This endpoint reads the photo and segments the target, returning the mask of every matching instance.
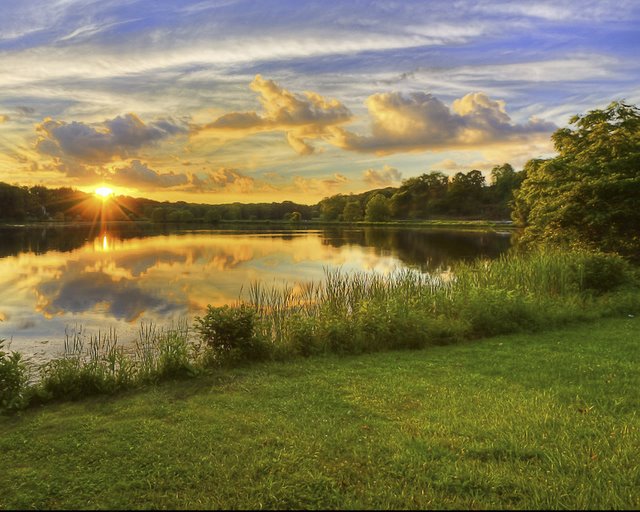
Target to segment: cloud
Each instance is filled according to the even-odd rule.
[[[347,177],[339,173],[334,173],[331,177],[319,178],[307,178],[300,176],[294,176],[293,181],[293,188],[297,191],[307,194],[326,194],[334,192],[341,187],[350,181]]]
[[[137,151],[146,146],[152,145],[164,139],[187,132],[187,128],[170,120],[159,120],[147,124],[132,112],[94,125],[74,121],[69,123],[48,118],[36,126],[38,137],[36,144],[36,150],[41,154],[61,158],[72,158],[84,163],[97,164],[107,162],[117,158],[124,159],[135,155]]]
[[[115,184],[127,187],[132,187],[140,189],[167,188],[175,187],[188,184],[190,179],[184,174],[177,174],[172,172],[166,173],[160,173],[148,167],[148,165],[136,159],[131,161],[128,166],[113,170],[111,177],[111,181]]]
[[[254,191],[256,187],[256,179],[245,175],[234,169],[223,167],[208,173],[203,179],[197,175],[193,174],[191,184],[194,191],[203,192],[209,192],[224,191],[246,193]]]
[[[400,182],[402,178],[402,174],[397,169],[387,165],[384,165],[383,169],[379,171],[372,168],[368,169],[363,172],[363,179],[369,186],[376,187],[387,187]]]
[[[4,114],[0,114],[0,124],[7,122],[11,119],[10,118],[9,116]]]
[[[314,148],[307,140],[322,138],[329,134],[328,128],[350,121],[353,117],[348,108],[335,99],[328,99],[314,92],[307,91],[302,94],[295,94],[281,87],[273,81],[265,79],[260,75],[256,75],[250,86],[252,90],[259,94],[263,112],[234,112],[226,114],[203,126],[194,127],[194,131],[211,131],[221,134],[235,133],[241,135],[266,131],[282,131],[286,133],[287,141],[294,150],[303,155],[314,153]]]
[[[491,99],[482,92],[470,93],[454,101],[451,109],[431,94],[417,92],[406,94],[391,92],[371,95],[365,102],[371,119],[371,135],[365,136],[356,134],[339,127],[332,128],[333,137],[329,141],[344,149],[362,152],[371,152],[381,155],[403,152],[430,150],[434,151],[456,148],[482,147],[494,143],[525,140],[529,135],[550,132],[557,128],[554,124],[532,117],[527,124],[514,124],[506,112],[504,101]]]
[[[35,109],[33,107],[25,106],[17,106],[13,108],[19,115],[23,116],[27,116],[31,115],[35,113]]]
[[[435,171],[464,172],[475,170],[487,171],[491,169],[496,165],[500,165],[501,161],[477,160],[460,163],[452,159],[446,159],[430,164],[429,169]]]

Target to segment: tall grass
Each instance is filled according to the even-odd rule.
[[[192,375],[196,373],[194,361],[198,359],[196,346],[189,339],[189,326],[187,320],[182,320],[175,324],[162,329],[153,323],[142,323],[133,350],[118,343],[118,337],[115,329],[95,334],[87,334],[81,326],[66,330],[65,335],[64,351],[62,357],[49,361],[39,368],[37,382],[28,390],[29,402],[44,402],[57,399],[76,399],[91,395],[102,394],[111,394],[146,383],[167,379]]]
[[[386,349],[415,348],[502,333],[535,330],[563,325],[567,322],[636,311],[640,306],[634,270],[622,259],[615,256],[581,252],[538,251],[534,253],[458,264],[453,268],[427,275],[409,269],[385,275],[370,273],[346,273],[327,270],[324,281],[304,286],[266,289],[258,283],[252,285],[247,303],[257,314],[256,335],[269,341],[277,355],[310,355],[321,352],[355,353]]]
[[[0,369],[14,379],[11,390],[0,389],[0,397],[6,405],[13,395],[12,409],[30,402],[61,398],[73,399],[92,394],[112,393],[149,382],[195,375],[212,367],[268,358],[280,360],[328,353],[351,354],[394,349],[413,349],[504,333],[543,330],[572,322],[640,312],[640,289],[637,269],[618,256],[586,252],[539,251],[526,254],[503,256],[495,260],[479,260],[429,274],[406,269],[388,274],[326,271],[323,281],[269,288],[258,282],[252,283],[246,300],[218,308],[209,306],[203,318],[196,317],[193,329],[198,336],[192,340],[190,326],[185,320],[165,328],[152,324],[142,324],[133,351],[128,353],[119,343],[114,330],[89,336],[80,329],[67,332],[64,357],[49,362],[38,370],[38,384],[28,388],[18,377],[24,366],[18,356],[0,352]]]

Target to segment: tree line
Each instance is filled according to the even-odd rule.
[[[200,222],[212,224],[222,221],[283,220],[293,221],[312,220],[354,222],[359,221],[412,220],[447,217],[451,218],[508,219],[513,192],[522,182],[523,172],[517,172],[508,164],[495,167],[491,172],[491,184],[487,185],[481,171],[459,172],[451,177],[436,171],[405,180],[400,187],[377,189],[358,194],[339,194],[325,198],[315,205],[306,205],[289,201],[266,203],[239,203],[213,205],[182,202],[160,202],[149,199],[120,196],[109,201],[116,203],[106,211],[102,209],[102,200],[91,194],[66,187],[56,188],[16,186],[0,182],[0,219],[11,221],[94,221],[97,215],[108,215],[109,220],[146,220],[158,223],[187,223]]]
[[[509,163],[492,168],[490,175],[490,184],[487,184],[484,176],[480,170],[472,170],[466,173],[459,172],[450,177],[439,171],[434,171],[404,180],[399,188],[391,187],[368,191],[360,194],[336,195],[324,199],[318,203],[321,220],[352,222],[356,221],[417,220],[444,218],[503,220],[509,219],[514,192],[524,179],[526,173],[515,171]]]

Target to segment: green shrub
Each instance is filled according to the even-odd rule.
[[[323,317],[321,322],[318,336],[321,336],[325,338],[329,351],[339,354],[352,354],[362,352],[362,349],[356,341],[355,334],[355,326],[350,322],[348,318],[338,316],[328,315]]]
[[[572,265],[572,269],[577,275],[582,290],[591,291],[597,294],[602,294],[616,289],[634,279],[630,264],[620,256],[613,254],[609,254],[594,252],[587,252]]]
[[[195,329],[218,362],[227,363],[250,360],[257,360],[265,358],[268,354],[267,346],[259,339],[255,331],[256,314],[253,308],[243,304],[236,306],[213,307],[209,305],[205,317],[195,317]]]
[[[461,314],[463,319],[467,321],[470,326],[470,333],[472,337],[481,337],[526,330],[530,331],[538,329],[544,320],[541,315],[544,304],[535,304],[520,293],[510,290],[500,289],[489,286],[485,288],[475,288],[468,291],[464,301],[461,305]]]
[[[28,400],[26,395],[28,386],[28,370],[24,362],[20,353],[14,351],[6,352],[3,350],[4,340],[0,338],[0,411],[5,410],[14,410],[19,409],[25,406]]]
[[[308,357],[325,352],[327,348],[322,337],[318,335],[316,322],[312,318],[298,314],[294,314],[289,318],[288,325],[288,344],[293,355],[299,355],[304,357]]]

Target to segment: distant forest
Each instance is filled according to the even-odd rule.
[[[358,194],[340,194],[325,198],[315,205],[298,204],[290,201],[266,203],[238,203],[213,205],[182,202],[160,202],[149,199],[120,196],[110,198],[105,204],[93,194],[66,187],[58,188],[15,186],[0,182],[0,219],[4,221],[95,221],[100,218],[108,220],[145,220],[157,223],[201,223],[214,224],[221,221],[286,220],[290,221],[311,220],[353,222],[364,220],[369,221],[442,219],[446,218],[467,219],[508,220],[510,215],[514,191],[519,188],[527,171],[515,171],[509,163],[492,168],[489,185],[480,171],[459,172],[450,177],[441,172],[435,171],[404,180],[400,186],[372,190]]]

